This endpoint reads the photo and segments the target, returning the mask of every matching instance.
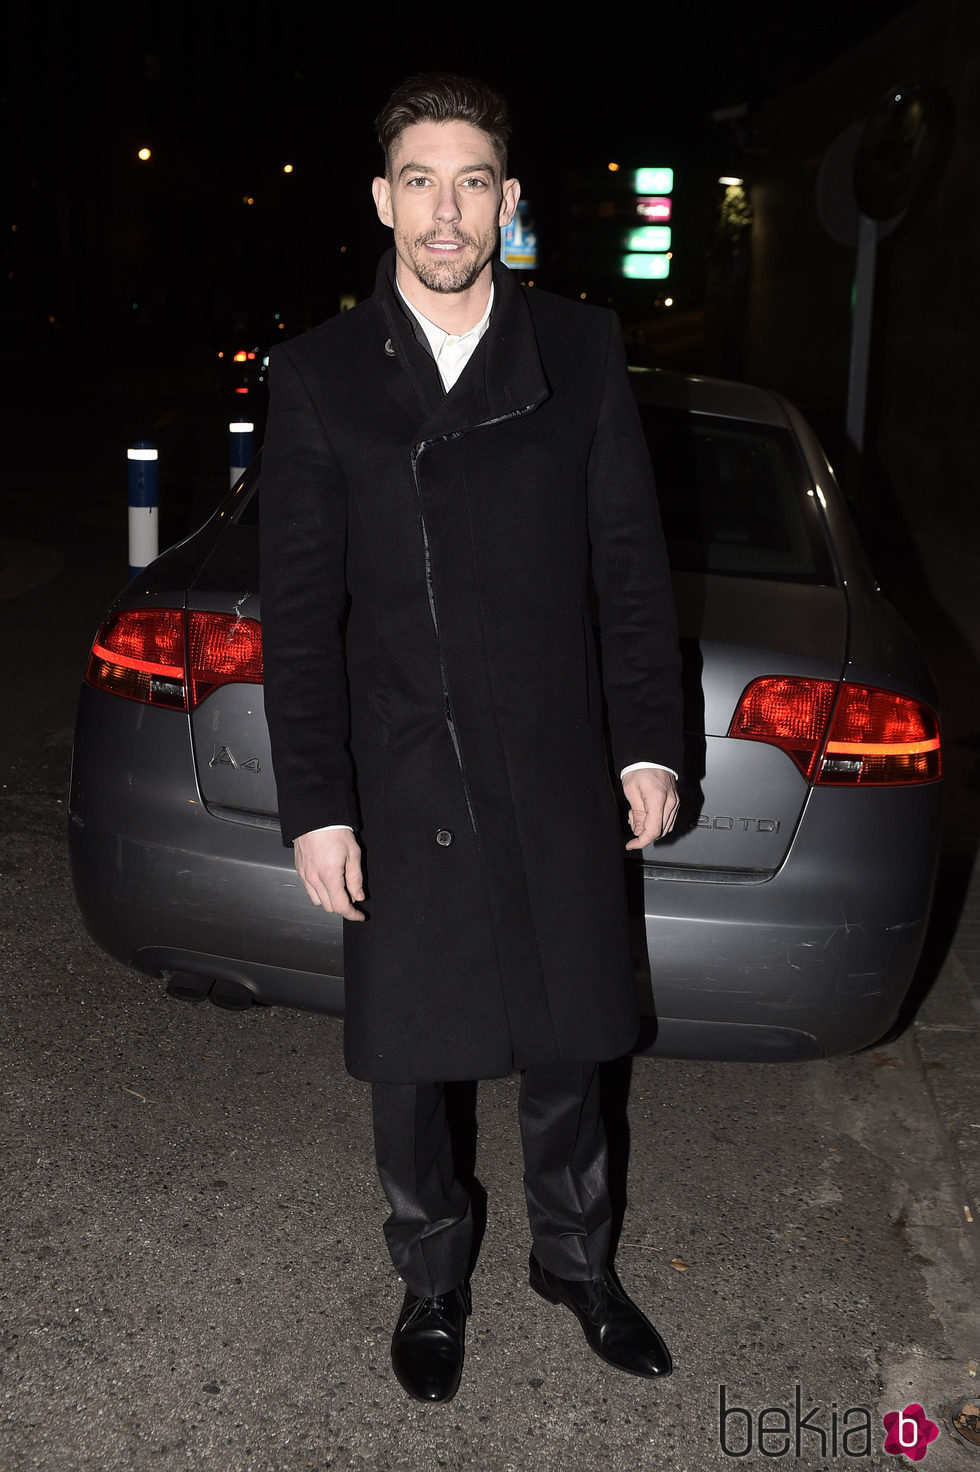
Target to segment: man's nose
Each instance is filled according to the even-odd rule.
[[[434,212],[434,218],[441,220],[459,220],[461,213],[455,191],[453,187],[447,185],[439,191]]]

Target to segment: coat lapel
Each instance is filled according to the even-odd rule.
[[[389,251],[380,263],[376,292],[389,333],[388,343],[413,388],[423,414],[417,437],[418,443],[465,434],[473,429],[532,412],[549,397],[551,391],[543,368],[529,310],[520,289],[507,267],[497,260],[493,262],[495,298],[488,329],[452,391],[443,393],[438,371],[428,351],[416,339],[412,323],[396,298],[394,283],[394,251]]]
[[[415,422],[426,419],[433,413],[445,396],[436,365],[427,347],[417,340],[413,324],[401,306],[394,287],[394,250],[389,250],[382,258],[378,268],[375,292],[371,302],[379,308],[378,316],[372,328],[378,335],[377,349],[380,356],[383,370],[381,380],[403,410],[407,411]]]

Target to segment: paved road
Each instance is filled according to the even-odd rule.
[[[384,1203],[372,1172],[367,1089],[345,1076],[336,1021],[273,1009],[237,1014],[178,1002],[100,953],[82,931],[73,906],[64,850],[64,802],[74,691],[93,626],[126,561],[119,518],[92,516],[103,492],[92,486],[87,512],[56,533],[45,510],[59,486],[20,478],[8,491],[20,508],[4,522],[10,581],[0,577],[0,645],[7,695],[1,735],[0,1137],[4,1159],[0,1244],[1,1472],[205,1472],[474,1469],[489,1472],[709,1472],[722,1467],[900,1467],[911,1463],[882,1453],[882,1414],[919,1401],[934,1420],[979,1390],[977,1200],[980,1121],[976,1079],[978,890],[967,890],[971,794],[963,755],[934,952],[938,978],[913,1023],[898,1039],[857,1057],[787,1067],[637,1061],[628,1098],[629,1188],[617,1268],[672,1345],[678,1369],[662,1386],[625,1378],[591,1358],[572,1319],[529,1293],[513,1079],[481,1087],[479,1172],[490,1198],[463,1387],[451,1406],[425,1409],[407,1401],[387,1371],[387,1341],[401,1295],[381,1248]],[[932,1472],[968,1472],[980,1454],[944,1427],[922,1464]],[[27,542],[46,548],[47,574],[31,587]]]

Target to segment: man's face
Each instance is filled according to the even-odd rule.
[[[380,221],[392,228],[402,281],[407,271],[431,292],[463,293],[479,279],[496,252],[498,229],[509,222],[516,210],[520,191],[517,179],[501,181],[499,162],[488,135],[466,122],[416,123],[402,131],[390,158],[391,177],[374,179],[373,194]]]

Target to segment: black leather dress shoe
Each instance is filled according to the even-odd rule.
[[[464,1354],[465,1322],[471,1308],[470,1287],[464,1284],[448,1293],[434,1297],[421,1297],[408,1291],[392,1338],[391,1357],[393,1370],[402,1387],[416,1400],[433,1403],[449,1401],[455,1395],[460,1383]]]
[[[578,1317],[589,1345],[603,1360],[618,1368],[633,1374],[648,1377],[663,1377],[670,1374],[673,1368],[670,1353],[660,1336],[641,1311],[627,1296],[613,1273],[608,1268],[603,1277],[590,1280],[570,1280],[554,1275],[540,1265],[532,1253],[530,1260],[530,1286],[547,1301],[564,1304]]]

